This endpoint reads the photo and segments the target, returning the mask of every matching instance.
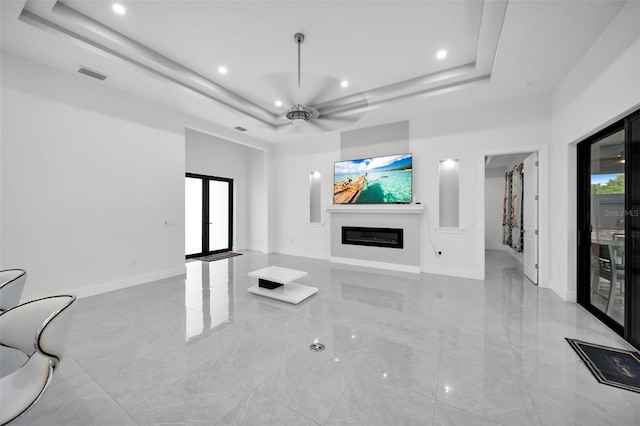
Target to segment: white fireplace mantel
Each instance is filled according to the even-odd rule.
[[[332,214],[358,214],[362,213],[385,214],[423,214],[426,209],[426,205],[422,204],[337,204],[326,207],[326,211]]]

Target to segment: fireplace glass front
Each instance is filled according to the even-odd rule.
[[[342,244],[371,246],[391,248],[403,248],[403,229],[395,228],[352,227],[342,227]]]

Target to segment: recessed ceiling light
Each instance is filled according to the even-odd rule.
[[[341,83],[341,87],[345,88],[348,87],[349,83],[348,81],[344,80]]]
[[[116,4],[118,3],[114,4],[113,3],[112,10],[116,13],[122,15],[126,13],[126,9],[120,4]]]
[[[436,55],[438,59],[444,59],[447,55],[447,51],[445,50],[439,50]]]
[[[226,74],[228,71],[226,67],[225,66],[221,66],[218,68],[218,72],[221,74]]]
[[[275,106],[277,107],[281,107],[282,105],[282,101],[278,100],[275,101]]]

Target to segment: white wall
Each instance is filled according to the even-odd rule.
[[[480,279],[484,279],[484,247],[485,241],[484,174],[485,156],[503,153],[525,152],[539,149],[545,151],[550,140],[550,105],[543,99],[530,101],[512,102],[453,113],[433,114],[423,119],[411,121],[411,150],[414,154],[414,178],[416,199],[426,204],[433,243],[444,254],[438,259],[428,239],[424,237],[422,270],[426,272]],[[460,233],[440,233],[435,229],[439,223],[438,202],[438,179],[439,161],[449,158],[460,159]],[[546,234],[544,215],[541,221],[541,234]],[[541,251],[545,249],[546,239],[541,236]],[[546,276],[541,272],[541,286],[546,282]],[[540,161],[542,166],[546,157],[544,151]],[[547,194],[541,187],[541,200]],[[541,176],[541,185],[546,181],[546,176]],[[547,208],[542,200],[541,207]],[[541,167],[541,174],[546,170]],[[541,266],[545,261],[541,258]]]
[[[184,211],[176,201],[185,196],[182,172],[184,161],[183,138],[179,135],[86,110],[5,87],[2,94],[2,193],[3,205],[2,224],[3,268],[18,267],[27,269],[29,275],[22,300],[64,292],[75,292],[84,288],[146,275],[178,275],[184,268],[181,256],[184,236],[182,227],[165,227],[165,219],[183,223]],[[5,70],[3,80],[13,77]]]
[[[576,215],[576,143],[595,133],[640,107],[640,16],[640,2],[630,1],[625,6],[552,95],[552,144],[551,148],[552,168],[550,179],[554,184],[549,210],[555,213],[550,232],[556,238],[551,248],[551,279],[553,289],[566,300],[576,301],[576,244],[577,238]]]
[[[276,233],[273,250],[281,253],[319,258],[328,258],[330,249],[329,244],[330,217],[325,208],[332,204],[333,188],[333,164],[340,159],[340,134],[335,132],[326,134],[311,136],[301,141],[279,144],[274,147],[271,163],[273,204],[273,228]],[[321,215],[322,225],[309,223],[310,190],[309,185],[309,173],[318,170],[321,174]]]
[[[2,51],[1,142],[1,181],[0,268],[26,268],[29,276],[22,300],[67,292],[84,296],[140,283],[184,272],[184,185],[185,162],[184,128],[190,126],[248,145],[265,148],[267,144],[202,121],[113,90],[106,85],[83,76],[69,74]],[[177,227],[165,227],[165,220],[177,220]]]
[[[362,158],[402,154],[408,153],[409,144],[409,121],[402,121],[398,122],[358,129],[342,132],[340,139],[340,149],[341,153],[340,160],[350,160]]]
[[[249,183],[247,190],[247,197],[248,201],[247,212],[247,248],[251,250],[255,250],[263,252],[268,252],[269,230],[269,202],[268,194],[269,190],[268,179],[268,159],[267,152],[256,149],[249,149],[247,159],[249,166],[248,168],[247,179]]]
[[[502,224],[503,220],[503,207],[505,180],[504,173],[499,173],[499,176],[493,176],[487,175],[485,178],[485,249],[497,249],[501,250],[505,247],[502,243],[503,228]]]
[[[551,138],[550,105],[545,99],[523,102],[513,102],[466,111],[432,114],[427,117],[410,121],[409,152],[414,153],[414,193],[416,200],[426,204],[432,229],[431,233],[434,243],[444,254],[437,259],[426,235],[422,236],[421,269],[427,272],[482,279],[484,275],[485,212],[484,205],[484,156],[489,154],[523,152],[546,148]],[[274,190],[276,246],[274,250],[283,253],[325,258],[329,255],[330,234],[328,225],[329,215],[323,210],[324,227],[314,227],[308,223],[309,193],[308,173],[317,169],[323,173],[323,205],[330,205],[332,201],[333,162],[341,158],[339,133],[321,135],[301,142],[280,144],[274,148],[272,161],[274,186],[279,189]],[[447,158],[460,158],[460,226],[465,229],[459,234],[443,234],[435,232],[438,221],[438,174],[439,160]],[[549,231],[541,219],[541,234]],[[545,238],[541,235],[541,251],[545,246]],[[421,229],[428,229],[424,217]],[[546,174],[541,180],[541,184],[547,183]]]
[[[234,189],[234,225],[233,250],[242,250],[248,248],[262,250],[265,243],[259,216],[254,213],[266,210],[266,204],[260,194],[266,192],[266,184],[262,178],[263,166],[263,151],[225,140],[221,138],[187,128],[186,133],[186,153],[185,164],[186,172],[233,179]]]

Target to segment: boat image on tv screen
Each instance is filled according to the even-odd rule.
[[[355,204],[410,203],[412,199],[412,154],[367,158],[334,163],[334,193],[333,200],[334,204]]]

